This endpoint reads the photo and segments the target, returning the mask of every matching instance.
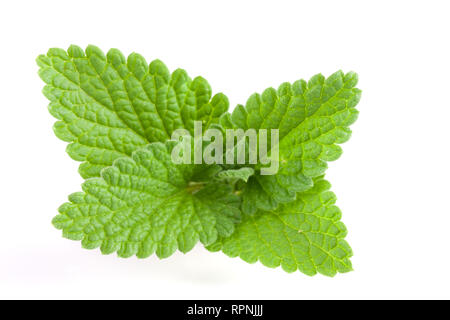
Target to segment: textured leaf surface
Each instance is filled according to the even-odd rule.
[[[190,251],[198,241],[206,245],[213,243],[219,237],[228,237],[234,230],[235,224],[239,218],[239,198],[233,194],[230,186],[218,183],[195,183],[191,181],[196,169],[194,165],[176,165],[171,162],[170,153],[174,143],[153,143],[133,153],[132,157],[126,157],[116,160],[113,166],[102,169],[101,178],[89,178],[83,185],[83,192],[75,193],[69,197],[70,202],[63,204],[59,210],[60,214],[53,219],[54,226],[63,230],[64,237],[74,240],[81,240],[83,248],[92,249],[100,247],[102,253],[109,254],[117,251],[119,257],[129,257],[136,254],[139,258],[147,257],[155,252],[160,259],[170,256],[177,248],[184,253]]]
[[[254,168],[244,167],[243,168],[237,169],[231,169],[220,171],[217,175],[218,179],[229,180],[241,180],[245,182],[247,182],[250,176],[254,174]]]
[[[50,49],[46,55],[41,55],[36,59],[40,68],[39,75],[46,84],[43,91],[46,97],[50,100],[49,109],[52,115],[58,119],[54,126],[55,134],[61,139],[70,143],[67,150],[72,159],[84,162],[80,165],[80,174],[85,178],[99,176],[101,169],[112,164],[115,159],[129,155],[140,147],[144,146],[151,142],[163,142],[169,139],[174,129],[185,128],[192,133],[194,120],[202,121],[204,129],[217,122],[219,118],[228,108],[228,98],[220,93],[211,98],[211,88],[207,81],[199,76],[192,81],[184,70],[178,69],[171,73],[161,61],[156,60],[148,64],[141,55],[133,53],[126,59],[118,49],[110,49],[106,56],[96,46],[88,46],[85,52],[77,46],[72,46],[66,51],[59,49]]]
[[[308,82],[301,80],[292,83],[284,83],[276,90],[272,88],[267,89],[261,94],[254,94],[248,100],[245,106],[238,105],[231,116],[227,114],[223,115],[220,121],[224,127],[263,129],[279,129],[279,150],[280,158],[278,174],[264,176],[257,174],[250,178],[243,194],[243,206],[244,212],[253,213],[258,209],[269,210],[276,208],[279,203],[286,203],[295,199],[296,193],[306,190],[312,186],[312,178],[323,175],[327,167],[327,161],[337,160],[343,151],[338,145],[348,140],[351,134],[349,127],[357,118],[358,112],[355,108],[360,98],[361,91],[355,87],[358,80],[357,75],[351,72],[346,74],[340,71],[326,78],[319,74],[311,78]]]
[[[274,268],[280,266],[287,272],[293,272],[297,270],[311,276],[319,273],[329,276],[333,276],[338,272],[344,273],[353,270],[349,259],[352,255],[352,250],[344,238],[347,233],[345,226],[340,220],[341,212],[334,204],[336,199],[334,194],[329,191],[330,184],[326,181],[319,178],[310,190],[300,193],[295,201],[288,204],[283,204],[273,211],[259,211],[254,215],[244,215],[242,223],[236,226],[236,230],[232,236],[226,239],[222,239],[208,248],[212,251],[221,250],[230,257],[239,257],[248,263],[254,263],[259,260],[265,266]]]

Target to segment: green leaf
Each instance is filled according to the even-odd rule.
[[[63,236],[73,240],[81,240],[83,248],[92,249],[99,247],[104,255],[116,252],[121,257],[129,257],[135,255],[140,258],[148,257],[155,252],[158,257],[163,258],[168,257],[178,249],[183,252],[189,252],[198,241],[206,245],[213,243],[219,237],[227,237],[232,234],[240,217],[239,198],[232,193],[232,187],[226,184],[215,182],[208,183],[191,182],[197,168],[193,165],[176,165],[172,163],[170,154],[175,142],[153,143],[133,153],[131,157],[118,158],[112,166],[102,170],[100,178],[90,178],[82,184],[83,192],[75,193],[69,197],[69,202],[62,205],[53,221],[55,227],[63,230]]]
[[[49,111],[58,120],[54,126],[55,135],[69,143],[67,151],[72,158],[82,162],[79,172],[87,180],[82,184],[83,191],[71,195],[68,203],[63,204],[53,222],[66,238],[81,241],[83,247],[89,249],[99,248],[105,254],[117,252],[118,256],[144,258],[154,253],[162,259],[177,251],[188,252],[200,241],[211,251],[221,250],[231,257],[238,256],[250,263],[258,261],[269,267],[280,266],[289,273],[298,270],[309,275],[320,273],[330,276],[351,270],[351,249],[345,240],[346,228],[340,221],[341,212],[334,204],[336,199],[323,177],[328,161],[336,160],[343,152],[338,145],[348,140],[351,133],[349,127],[357,118],[356,106],[360,98],[356,74],[338,72],[325,79],[320,73],[307,82],[303,80],[283,84],[276,90],[272,88],[251,96],[245,106],[239,104],[232,114],[227,113],[229,100],[221,93],[212,96],[209,84],[201,76],[191,80],[184,70],[178,69],[171,73],[161,61],[156,60],[148,64],[142,56],[134,53],[125,58],[119,50],[112,49],[105,55],[98,47],[90,46],[84,51],[75,45],[66,50],[52,49],[37,58],[40,76],[46,84],[42,93],[50,100]],[[196,120],[202,121],[203,129],[214,128],[223,131],[228,128],[258,129],[279,130],[279,172],[274,175],[261,175],[264,164],[175,164],[171,158],[171,151],[177,142],[168,141],[175,129],[186,129],[192,136]],[[248,214],[241,218],[240,207]]]
[[[100,170],[112,164],[115,159],[131,155],[133,151],[152,142],[163,142],[169,139],[174,130],[184,128],[193,133],[193,121],[203,121],[203,127],[207,128],[212,124],[218,122],[220,116],[227,111],[229,103],[227,97],[220,93],[211,98],[211,88],[207,81],[199,76],[192,81],[184,70],[178,69],[171,73],[161,61],[155,60],[148,65],[141,55],[132,52],[126,59],[118,49],[110,49],[106,55],[95,46],[88,46],[85,52],[77,46],[70,46],[67,52],[56,48],[50,49],[46,55],[41,55],[36,59],[40,68],[39,75],[46,84],[42,92],[50,100],[49,111],[58,120],[54,126],[54,132],[61,139],[70,143],[66,150],[73,159],[84,162],[80,165],[79,172],[85,178],[99,176]]]
[[[352,72],[344,74],[341,70],[326,78],[319,74],[311,78],[308,82],[301,80],[292,83],[284,83],[276,90],[272,88],[267,89],[261,94],[254,94],[248,100],[245,106],[238,105],[231,115],[225,113],[220,120],[221,125],[226,128],[259,129],[279,129],[279,172],[275,175],[260,175],[258,172],[250,178],[243,192],[243,211],[247,213],[255,213],[257,209],[268,210],[273,210],[281,203],[287,203],[294,200],[297,193],[311,188],[313,184],[312,178],[323,175],[327,167],[327,161],[337,160],[342,153],[342,149],[337,145],[349,140],[351,133],[349,127],[357,118],[358,112],[355,108],[360,99],[361,91],[355,87],[358,80],[357,75]],[[261,165],[254,167],[260,169]]]
[[[333,276],[338,272],[343,273],[353,270],[349,259],[352,255],[352,250],[344,238],[347,233],[345,226],[340,220],[341,214],[339,208],[334,205],[336,197],[329,189],[331,185],[320,177],[309,191],[299,193],[296,200],[288,204],[283,204],[273,211],[259,211],[254,215],[244,215],[241,223],[236,226],[236,230],[231,237],[220,240],[207,248],[211,251],[221,250],[230,257],[239,257],[249,263],[254,263],[259,260],[263,265],[273,268],[280,266],[287,272],[293,272],[298,270],[310,276],[320,273],[327,276]]]
[[[247,182],[250,176],[254,175],[254,169],[248,167],[244,167],[239,169],[234,169],[224,170],[217,173],[217,178],[220,180],[241,180],[245,182]]]

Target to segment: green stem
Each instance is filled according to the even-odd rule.
[[[196,193],[197,192],[201,189],[203,188],[204,184],[203,182],[189,182],[187,187],[186,190],[188,192],[192,194]]]

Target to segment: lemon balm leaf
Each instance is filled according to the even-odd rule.
[[[351,134],[349,127],[357,118],[358,112],[355,108],[360,99],[361,91],[355,87],[358,81],[357,75],[352,72],[345,74],[340,70],[327,78],[319,74],[311,78],[308,82],[301,80],[291,83],[283,83],[278,89],[268,88],[261,94],[254,94],[248,100],[245,106],[239,104],[231,114],[224,114],[219,121],[223,127],[230,128],[279,130],[279,169],[276,175],[261,175],[257,172],[250,178],[246,187],[243,192],[243,211],[247,213],[255,213],[258,209],[267,210],[275,209],[279,203],[287,203],[294,200],[298,192],[305,191],[313,186],[313,178],[323,175],[327,167],[327,162],[337,160],[343,152],[339,145],[349,139]],[[255,166],[256,170],[262,166]]]
[[[69,196],[69,201],[61,206],[52,224],[68,239],[79,240],[85,249],[99,248],[103,254],[117,253],[119,257],[126,258],[135,255],[141,259],[154,254],[161,258],[169,257],[177,250],[188,253],[199,241],[211,251],[222,251],[230,257],[238,257],[250,263],[258,261],[269,267],[281,267],[288,272],[300,271],[308,275],[322,274],[329,276],[350,271],[352,251],[345,238],[347,232],[329,184],[323,177],[328,162],[338,159],[343,152],[339,145],[349,139],[351,134],[349,127],[357,118],[358,112],[355,108],[362,93],[356,86],[359,78],[352,72],[345,74],[339,71],[327,78],[319,74],[307,81],[301,80],[292,83],[283,83],[278,89],[268,88],[263,93],[252,95],[244,105],[238,105],[231,114],[227,112],[229,104],[226,96],[220,93],[213,96],[210,85],[202,77],[190,78],[182,68],[172,72],[158,59],[148,64],[140,54],[132,53],[127,58],[117,49],[110,49],[106,55],[96,46],[88,46],[85,50],[72,45],[67,51],[55,48],[38,57],[39,75],[45,83],[43,93],[50,100],[49,111],[57,120],[54,126],[55,135],[68,143],[67,152],[74,159],[82,162],[78,171],[86,179],[81,191]],[[256,131],[257,147],[244,140],[230,147],[228,136],[221,140],[220,134],[228,133],[227,128],[240,130],[232,139],[251,129]],[[197,137],[188,141],[191,145],[183,145],[178,141],[169,141],[176,129],[185,129],[183,135],[194,136],[199,125],[200,121],[203,131],[202,146],[196,146]],[[260,129],[267,129],[270,162],[251,160],[264,137]],[[191,161],[198,158],[198,150],[209,157],[207,162]],[[275,174],[263,175],[274,163],[278,169]],[[279,138],[276,144],[269,137],[276,130]],[[236,156],[244,145],[244,157]],[[228,163],[229,155],[235,162]],[[185,160],[191,158],[189,165]]]
[[[341,211],[335,206],[336,196],[329,190],[330,184],[325,180],[319,178],[315,180],[314,186],[307,191],[298,193],[296,200],[287,204],[281,204],[277,209],[270,211],[259,211],[253,215],[244,215],[241,223],[236,226],[236,230],[231,237],[221,239],[207,248],[211,251],[217,251],[221,250],[230,257],[239,257],[250,264],[259,261],[264,265],[273,268],[281,266],[286,272],[300,271],[305,274],[312,276],[318,273],[328,276],[333,276],[339,273],[344,273],[353,270],[350,258],[353,254],[351,248],[344,238],[347,233],[346,227],[341,221]]]
[[[254,169],[249,167],[242,167],[244,168],[234,169],[230,169],[221,171],[217,173],[217,178],[220,180],[241,180],[245,182],[247,182],[250,177],[254,174]]]
[[[49,111],[58,120],[54,126],[54,132],[61,139],[69,143],[67,151],[72,158],[82,162],[78,171],[85,178],[99,176],[101,169],[111,165],[115,159],[125,156],[130,156],[135,150],[152,142],[163,142],[169,139],[174,130],[183,128],[193,133],[194,121],[202,121],[203,127],[207,128],[212,124],[218,122],[220,116],[227,111],[229,103],[227,97],[220,93],[213,96],[210,85],[203,77],[196,77],[192,81],[184,70],[178,69],[171,73],[160,60],[154,60],[149,65],[141,55],[133,53],[126,58],[118,49],[110,49],[106,55],[96,46],[88,46],[85,51],[79,47],[71,45],[67,51],[56,48],[50,49],[47,54],[38,56],[39,75],[46,84],[43,90],[44,95],[50,100]]]
[[[69,239],[81,241],[83,247],[89,249],[99,248],[104,255],[117,252],[118,256],[126,258],[135,255],[140,258],[145,258],[154,253],[161,258],[165,258],[174,253],[177,249],[185,253],[191,250],[199,241],[207,246],[219,238],[225,238],[232,234],[240,217],[239,198],[233,194],[231,186],[217,182],[203,183],[191,181],[195,171],[194,165],[176,165],[171,162],[170,153],[174,143],[170,142],[165,144],[157,142],[135,151],[132,156],[117,159],[112,166],[101,170],[101,177],[88,179],[83,184],[83,192],[75,193],[69,197],[69,201],[59,208],[59,213],[53,220],[54,227],[63,230],[63,236]]]

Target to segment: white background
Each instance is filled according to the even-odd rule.
[[[0,5],[0,95],[1,101],[0,134],[0,298],[89,298],[208,299],[425,298],[450,298],[449,122],[450,110],[450,25],[448,1],[191,1],[41,1],[2,1]],[[187,255],[179,254],[161,261],[154,257],[144,260],[119,258],[81,249],[80,243],[63,239],[50,221],[70,193],[80,190],[81,179],[77,172],[78,164],[65,153],[65,143],[57,139],[52,132],[53,119],[46,109],[48,102],[41,92],[44,83],[37,76],[36,56],[51,47],[67,48],[71,43],[83,46],[94,43],[105,51],[114,46],[127,55],[135,50],[150,60],[160,57],[171,70],[181,66],[192,76],[201,75],[208,79],[214,91],[227,93],[232,106],[245,102],[250,94],[281,83],[309,77],[319,72],[328,75],[339,69],[358,72],[363,93],[359,106],[360,116],[353,128],[353,138],[343,146],[344,154],[338,161],[331,163],[327,176],[332,183],[349,232],[348,239],[354,250],[354,272],[329,278],[318,275],[311,278],[299,273],[287,274],[280,269],[270,269],[258,264],[250,265],[237,258],[232,259],[220,253],[209,253],[199,245]]]

